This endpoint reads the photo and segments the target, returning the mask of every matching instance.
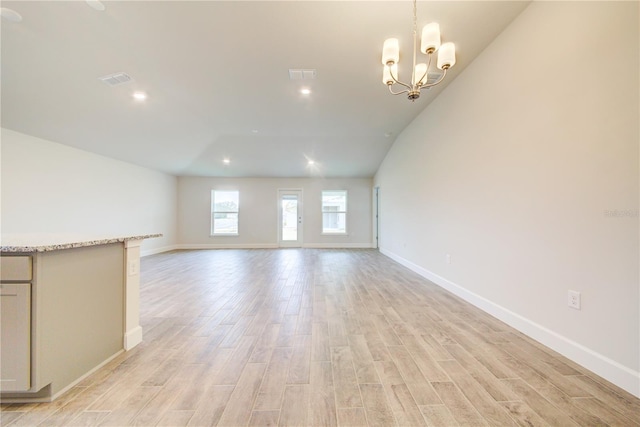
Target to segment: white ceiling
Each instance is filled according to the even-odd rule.
[[[2,22],[1,71],[2,82],[1,125],[6,128],[176,175],[292,177],[372,177],[396,137],[443,88],[445,83],[427,92],[413,104],[403,96],[391,96],[381,81],[381,46],[386,37],[399,37],[401,50],[400,77],[406,81],[411,59],[412,2],[406,1],[105,1],[106,11],[98,12],[82,1],[2,1],[2,5],[22,14],[22,23]],[[455,41],[458,62],[445,81],[451,82],[529,3],[521,1],[431,1],[418,3],[418,28],[433,20],[440,23],[443,41]],[[97,78],[120,70],[129,74],[136,81],[112,88]],[[301,82],[289,80],[288,68],[317,68],[317,80]],[[134,89],[149,93],[144,104],[132,99]],[[314,91],[308,98],[298,92],[303,83]],[[223,165],[223,157],[231,158],[231,165]],[[307,166],[307,159],[315,159],[316,165]]]

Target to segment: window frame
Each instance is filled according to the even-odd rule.
[[[348,203],[349,199],[348,194],[348,190],[321,190],[321,217],[322,215],[321,224],[321,235],[325,235],[342,236],[348,235]],[[325,203],[324,201],[325,193],[343,193],[345,201],[344,210],[332,211],[334,210],[325,210]],[[325,213],[344,214],[344,231],[325,231]]]
[[[232,237],[239,236],[240,226],[240,218],[239,214],[240,208],[240,191],[232,189],[227,190],[221,189],[211,189],[210,224],[210,237],[225,237],[223,236]],[[237,214],[236,225],[236,232],[234,233],[224,232],[226,233],[215,233],[215,214]],[[216,193],[237,193],[237,209],[234,211],[216,211],[215,208]]]

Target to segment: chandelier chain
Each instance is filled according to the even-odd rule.
[[[417,36],[417,0],[413,0],[413,59],[412,74],[411,85],[414,86],[416,82],[415,75],[416,58]]]
[[[414,35],[417,34],[417,0],[414,0],[413,3],[413,31]]]

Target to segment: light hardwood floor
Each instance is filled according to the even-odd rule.
[[[255,426],[278,425],[301,426],[601,426],[640,426],[640,400],[532,340],[399,265],[374,250],[225,250],[172,252],[142,259],[141,319],[144,330],[144,343],[123,354],[52,403],[2,405],[2,426],[108,425],[113,426]]]

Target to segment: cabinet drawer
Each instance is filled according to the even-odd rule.
[[[3,282],[12,281],[30,281],[32,278],[32,258],[29,256],[2,256],[0,259],[0,278]]]

